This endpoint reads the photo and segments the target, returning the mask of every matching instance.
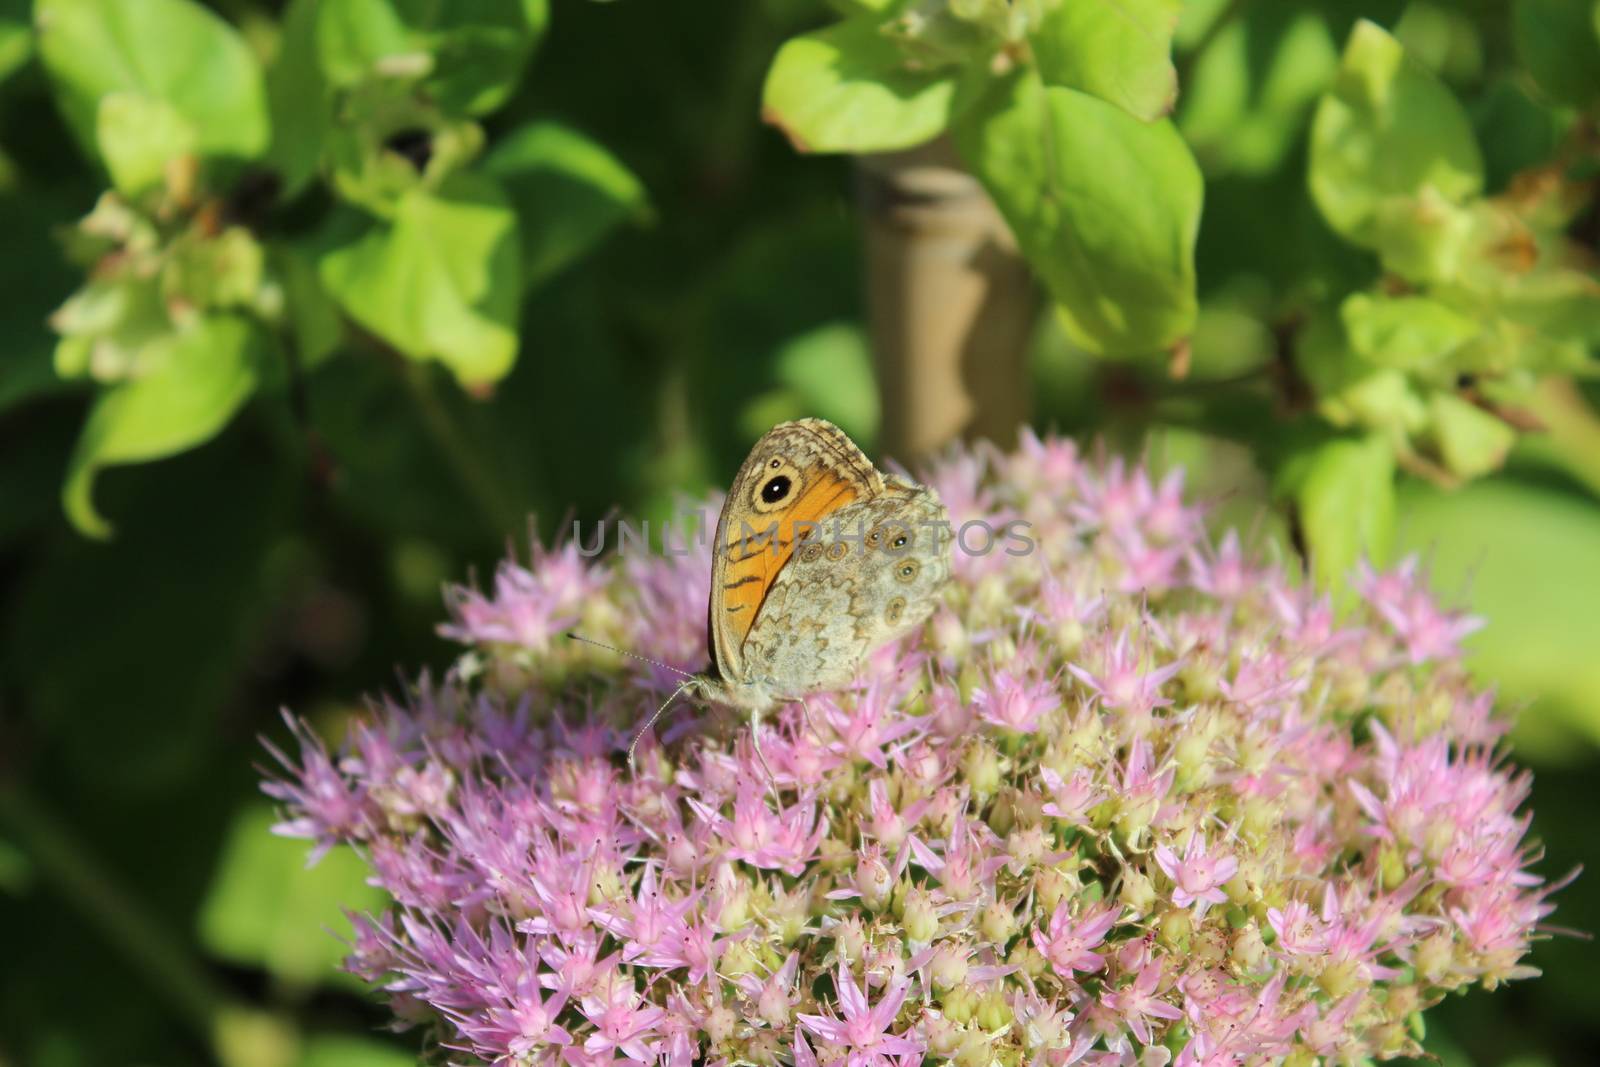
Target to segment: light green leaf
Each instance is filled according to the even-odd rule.
[[[840,426],[867,450],[873,448],[879,425],[879,398],[868,341],[862,328],[856,323],[834,322],[813,328],[783,343],[771,360],[777,387],[757,396],[740,412],[740,425],[746,437],[758,437],[777,422],[811,416],[823,417]]]
[[[479,115],[495,109],[510,95],[548,22],[548,0],[351,0],[322,4],[316,27],[317,50],[325,74],[335,87],[346,88],[383,76],[421,77],[431,99],[448,114]]]
[[[1431,421],[1430,436],[1439,455],[1450,472],[1463,479],[1475,478],[1499,470],[1516,439],[1516,432],[1502,420],[1451,392],[1438,389],[1428,398]]]
[[[1363,20],[1352,30],[1334,88],[1322,98],[1313,122],[1309,181],[1313,198],[1331,228],[1358,244],[1374,247],[1380,242],[1376,216],[1389,200],[1415,198],[1429,191],[1450,203],[1459,203],[1482,191],[1483,165],[1468,117],[1447,88],[1405,53],[1399,43],[1376,24]]]
[[[1328,86],[1339,63],[1339,52],[1324,15],[1314,10],[1256,8],[1252,18],[1229,19],[1194,60],[1183,88],[1176,122],[1210,177],[1228,172],[1256,175],[1276,172],[1290,152],[1300,147],[1308,113]]]
[[[101,98],[97,121],[97,143],[114,185],[124,195],[132,197],[163,183],[167,163],[195,152],[198,139],[194,128],[169,102],[119,90]]]
[[[400,0],[401,12],[411,26],[420,28],[436,60],[435,74],[427,81],[432,95],[447,112],[481,115],[500,107],[513,92],[549,21],[548,0],[412,0]]]
[[[465,387],[489,386],[509,372],[517,351],[516,314],[521,283],[515,215],[501,190],[492,180],[458,173],[433,194],[416,188],[400,197],[392,224],[377,226],[356,242],[328,253],[321,260],[320,273],[326,287],[351,318],[410,358],[444,362]]]
[[[601,144],[562,124],[546,121],[524,125],[501,139],[483,163],[485,172],[500,180],[515,207],[521,236],[523,284],[530,287],[552,276],[585,253],[621,223],[649,217],[647,193],[637,178]]]
[[[95,475],[105,467],[157,459],[190,449],[216,435],[255,389],[264,347],[258,331],[247,320],[226,314],[201,319],[193,328],[175,334],[144,375],[106,389],[95,402],[75,449],[62,492],[64,509],[75,526],[87,536],[105,538],[113,529],[94,509],[92,492]]]
[[[101,98],[118,90],[169,104],[194,127],[198,150],[202,155],[254,159],[267,148],[269,123],[262,73],[255,57],[236,29],[192,0],[37,0],[35,11],[41,57],[55,85],[59,102],[74,132],[87,150],[94,150]]]
[[[1555,155],[1565,125],[1555,110],[1533,98],[1523,79],[1506,74],[1489,84],[1473,103],[1472,114],[1476,137],[1485,157],[1486,186],[1491,189],[1504,188],[1514,175],[1523,170],[1545,163]]]
[[[386,902],[384,893],[366,883],[368,869],[360,857],[346,847],[332,850],[315,865],[307,867],[308,842],[274,835],[270,830],[276,819],[269,805],[252,804],[236,816],[223,843],[209,888],[197,914],[199,940],[211,953],[233,963],[263,969],[280,980],[301,987],[320,985],[336,980],[345,985],[360,984],[337,969],[348,948],[338,937],[348,937],[351,929],[343,911],[369,912],[380,910]]]
[[[1600,40],[1595,29],[1596,12],[1590,9],[1591,0],[1516,0],[1512,12],[1513,36],[1520,62],[1540,90],[1553,101],[1585,110],[1600,106]]]
[[[1553,336],[1572,339],[1589,345],[1600,346],[1600,279],[1585,271],[1563,268],[1551,268],[1524,277],[1504,295],[1498,310],[1514,322]]]
[[[0,5],[0,83],[4,81],[28,62],[33,50],[33,33],[26,16],[27,0],[8,0]]]
[[[1317,398],[1317,411],[1332,424],[1341,428],[1362,427],[1387,430],[1396,436],[1406,436],[1426,425],[1426,409],[1405,372],[1394,368],[1379,367],[1358,356],[1351,347],[1340,317],[1320,311],[1307,323],[1295,347],[1296,367]]]
[[[1173,34],[1182,8],[1182,0],[1063,0],[1047,13],[1030,38],[1038,70],[1046,84],[1083,91],[1114,104],[1146,121],[1169,114],[1178,95],[1177,75],[1171,59]]]
[[[1414,371],[1436,368],[1460,346],[1478,335],[1481,328],[1477,320],[1435,300],[1419,296],[1391,297],[1357,292],[1346,299],[1341,308],[1341,316],[1347,336],[1354,351],[1369,362],[1382,366]]]
[[[266,161],[281,177],[283,197],[294,197],[316,173],[332,116],[328,88],[318,61],[316,37],[319,7],[339,7],[319,4],[319,0],[293,0],[284,13],[278,50],[265,74],[273,134]]]
[[[303,371],[314,368],[338,350],[343,337],[343,326],[338,309],[323,284],[313,258],[306,249],[285,242],[272,246],[271,259],[276,276],[282,281],[284,293],[284,319],[296,348],[296,356]]]
[[[392,0],[343,0],[337,3],[317,3],[313,35],[318,61],[329,84],[337,88],[352,88],[384,71],[397,72],[398,58],[413,55],[420,57],[414,65],[418,74],[432,70],[432,62],[422,51],[420,43],[413,40]]]
[[[784,131],[798,152],[874,152],[908,148],[931,140],[947,127],[956,83],[950,74],[909,70],[898,46],[879,31],[878,17],[864,16],[788,40],[779,51],[767,75],[763,93],[763,119]]]
[[[1484,629],[1466,640],[1469,666],[1483,679],[1498,686],[1504,706],[1532,703],[1519,717],[1513,737],[1520,751],[1542,758],[1566,761],[1600,743],[1600,612],[1595,612],[1594,591],[1600,588],[1600,508],[1582,497],[1501,478],[1478,481],[1452,493],[1419,483],[1407,484],[1401,498],[1404,520],[1398,532],[1403,550],[1421,552],[1429,560],[1434,587],[1452,604],[1460,604],[1488,620]]]
[[[370,1037],[361,1037],[337,1034],[313,1035],[305,1042],[304,1051],[294,1067],[416,1067],[418,1059],[415,1053],[403,1048],[397,1048]]]
[[[1345,437],[1322,441],[1295,455],[1278,474],[1279,492],[1288,492],[1294,502],[1311,561],[1313,575],[1320,587],[1346,597],[1349,577],[1358,560],[1366,558],[1381,564],[1387,557],[1393,536],[1395,512],[1395,463],[1392,446],[1379,434],[1363,438]]]
[[[1197,314],[1194,253],[1204,187],[1190,150],[1168,120],[1145,124],[1117,107],[1078,91],[1043,85],[1036,76],[1025,72],[989,84],[955,124],[961,154],[982,180],[1013,231],[1027,259],[1049,287],[1072,339],[1087,350],[1112,355],[1146,355],[1169,348],[1192,332]]]

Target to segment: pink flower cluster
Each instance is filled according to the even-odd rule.
[[[1069,442],[1028,437],[1017,453],[962,452],[930,474],[955,521],[1030,522],[1035,552],[958,557],[946,602],[920,633],[876,655],[850,691],[818,694],[763,722],[760,760],[745,722],[684,705],[641,748],[636,772],[622,757],[633,733],[675,681],[669,672],[557,636],[580,617],[589,636],[690,671],[702,668],[708,561],[702,556],[587,561],[570,545],[503,567],[491,592],[457,591],[446,633],[471,646],[451,672],[355,722],[339,756],[297,724],[299,750],[265,788],[287,811],[279,832],[361,850],[394,903],[385,914],[359,917],[348,967],[383,990],[397,1019],[450,1059],[576,1067],[750,1063],[903,1067],[949,1059],[961,1067],[1287,1063],[1415,1053],[1418,1014],[1450,990],[1532,975],[1522,960],[1551,907],[1525,837],[1527,778],[1502,765],[1491,699],[1468,683],[1455,644],[1474,624],[1439,609],[1411,565],[1359,577],[1360,602],[1347,613],[1228,536],[1214,545],[1175,476],[1155,484],[1141,467],[1083,459]]]

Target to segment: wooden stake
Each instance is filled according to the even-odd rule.
[[[957,438],[986,438],[1007,446],[1032,413],[1026,359],[1039,302],[1033,279],[1006,224],[976,178],[965,170],[946,138],[912,150],[858,158],[859,203],[865,230],[870,333],[882,399],[881,451],[910,464]]]

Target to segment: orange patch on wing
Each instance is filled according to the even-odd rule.
[[[818,464],[803,472],[804,489],[788,507],[751,519],[747,528],[730,523],[725,542],[726,566],[722,576],[722,602],[723,621],[736,647],[743,644],[774,582],[792,555],[800,532],[804,533],[807,524],[820,524],[822,520],[859,497],[855,485]]]

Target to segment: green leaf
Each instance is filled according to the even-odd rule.
[[[1451,392],[1438,390],[1428,399],[1431,421],[1430,434],[1438,454],[1450,472],[1463,479],[1475,478],[1499,470],[1516,439],[1516,432],[1502,420]]]
[[[337,88],[352,88],[373,77],[375,72],[386,69],[392,71],[399,56],[422,55],[419,43],[413,41],[392,0],[344,0],[338,3],[317,3],[313,35],[318,62],[330,85]],[[424,57],[418,69],[418,73],[432,69],[432,62]]]
[[[1045,15],[1029,38],[1040,75],[1046,84],[1083,91],[1114,104],[1146,121],[1169,114],[1178,95],[1177,73],[1171,59],[1173,34],[1182,8],[1182,0],[1063,0]]]
[[[1568,338],[1600,347],[1600,279],[1582,270],[1555,268],[1536,272],[1523,278],[1505,294],[1497,310],[1515,322],[1549,334]]]
[[[375,227],[358,241],[324,255],[319,268],[324,285],[352,319],[411,359],[442,361],[465,387],[486,386],[506,375],[515,360],[518,344],[516,328],[520,272],[515,215],[500,188],[489,179],[459,173],[433,194],[416,188],[400,197],[392,224]]]
[[[1590,8],[1591,0],[1516,0],[1512,12],[1513,35],[1520,63],[1540,90],[1555,102],[1586,110],[1600,106],[1600,40],[1595,27],[1596,12]]]
[[[480,115],[498,108],[510,97],[549,21],[548,0],[401,0],[399,6],[408,24],[421,29],[436,62],[435,72],[427,83],[434,98],[447,112]]]
[[[167,162],[194,153],[198,140],[193,126],[167,101],[149,98],[134,93],[117,91],[110,93],[101,99],[97,120],[97,144],[115,187],[126,196],[132,197],[163,183]]]
[[[1169,120],[1145,124],[1117,107],[1078,91],[1043,85],[1035,75],[1023,72],[989,84],[955,124],[958,145],[1005,217],[1030,263],[1050,288],[1072,340],[1090,351],[1115,355],[1149,354],[1169,348],[1192,332],[1197,315],[1194,250],[1203,197],[1202,177],[1188,148]]]
[[[1600,509],[1583,497],[1494,477],[1449,493],[1418,482],[1406,486],[1401,499],[1406,518],[1399,532],[1403,550],[1423,552],[1430,563],[1433,585],[1453,602],[1465,594],[1470,610],[1488,620],[1484,629],[1466,640],[1469,667],[1499,688],[1503,705],[1531,704],[1518,718],[1514,736],[1519,749],[1546,758],[1571,759],[1574,739],[1600,745],[1600,614],[1594,610],[1594,591],[1600,588]]]
[[[278,979],[299,987],[322,985],[334,979],[347,986],[359,983],[337,969],[348,948],[340,939],[352,931],[343,911],[370,912],[380,910],[387,901],[383,892],[367,884],[368,867],[355,852],[345,848],[333,849],[315,865],[307,867],[308,842],[274,835],[270,830],[276,820],[270,805],[252,804],[237,815],[222,846],[212,880],[197,914],[199,940],[210,952],[232,963],[263,969]]]
[[[1290,152],[1300,150],[1308,114],[1328,86],[1339,63],[1339,51],[1324,15],[1318,11],[1275,6],[1254,8],[1248,18],[1230,18],[1192,62],[1183,90],[1176,122],[1210,178],[1225,173],[1264,175],[1277,171]]]
[[[949,123],[956,80],[948,73],[910,70],[898,46],[879,31],[879,17],[864,16],[790,39],[781,47],[767,75],[763,93],[763,120],[781,129],[799,152],[875,152],[908,148],[926,142],[941,133]]]
[[[398,1048],[370,1037],[360,1037],[338,1034],[312,1035],[305,1043],[304,1050],[294,1067],[416,1067],[418,1056],[406,1048]]]
[[[217,434],[254,390],[264,343],[255,327],[240,317],[219,315],[202,319],[193,328],[174,334],[145,375],[106,389],[96,401],[78,441],[62,491],[63,506],[70,520],[85,535],[104,539],[113,529],[96,511],[91,497],[95,475],[105,467],[157,459],[192,448]]]
[[[198,152],[202,155],[254,159],[267,148],[269,123],[262,73],[255,57],[236,29],[192,0],[37,0],[35,11],[41,57],[55,85],[58,99],[73,131],[87,150],[94,150],[101,99],[118,90],[169,104],[194,127]]]
[[[1356,25],[1348,42],[1334,88],[1322,98],[1313,122],[1309,181],[1313,199],[1330,226],[1351,241],[1373,248],[1380,242],[1376,216],[1389,200],[1414,198],[1430,191],[1451,203],[1459,203],[1482,191],[1483,165],[1468,117],[1447,88],[1405,53],[1394,37],[1365,19]]]
[[[271,250],[271,260],[276,275],[282,282],[284,293],[284,315],[302,371],[314,368],[338,350],[343,337],[343,326],[338,309],[323,284],[312,255],[302,247],[281,243]]]
[[[815,415],[836,423],[865,448],[871,450],[878,431],[880,406],[869,343],[862,328],[854,323],[834,322],[810,329],[784,343],[771,359],[777,386],[759,395],[740,412],[740,425],[745,437],[758,437],[775,423]]]
[[[33,49],[33,33],[26,16],[26,0],[9,0],[5,3],[0,3],[0,82],[4,82],[9,76],[23,67],[31,57]]]
[[[284,13],[278,50],[266,72],[266,84],[273,134],[266,161],[280,176],[284,198],[294,197],[315,174],[321,160],[323,145],[332,118],[328,87],[318,61],[316,37],[319,7],[340,7],[320,4],[317,0],[293,0]]]
[[[1318,412],[1332,424],[1342,428],[1357,426],[1390,431],[1395,436],[1406,436],[1426,425],[1426,407],[1416,393],[1406,372],[1396,369],[1376,366],[1355,354],[1346,335],[1340,316],[1319,312],[1308,321],[1294,349],[1296,368],[1316,395]]]
[[[1418,296],[1394,297],[1357,293],[1347,298],[1341,308],[1341,316],[1349,342],[1356,353],[1376,365],[1412,371],[1435,369],[1458,348],[1478,335],[1481,328],[1477,320],[1435,300]]]
[[[1395,515],[1395,462],[1392,446],[1380,435],[1361,438],[1343,437],[1322,441],[1293,456],[1278,474],[1278,491],[1289,493],[1295,504],[1316,581],[1320,587],[1347,597],[1349,576],[1359,559],[1367,558],[1381,564],[1386,559],[1393,536]]]
[[[1490,190],[1502,190],[1516,173],[1545,163],[1555,155],[1562,133],[1562,123],[1552,109],[1533,99],[1520,79],[1507,75],[1492,82],[1474,103],[1472,111],[1476,136],[1485,156],[1486,184]]]
[[[381,76],[421,76],[430,98],[448,114],[478,115],[496,109],[509,97],[548,22],[548,0],[343,0],[339,3],[322,4],[316,27],[317,50],[324,71],[334,87],[349,88]]]
[[[516,209],[521,242],[523,284],[530,287],[544,281],[587,252],[619,224],[649,217],[648,197],[641,182],[603,146],[575,130],[553,121],[528,123],[509,134],[495,146],[484,162],[484,171],[499,180]]]

